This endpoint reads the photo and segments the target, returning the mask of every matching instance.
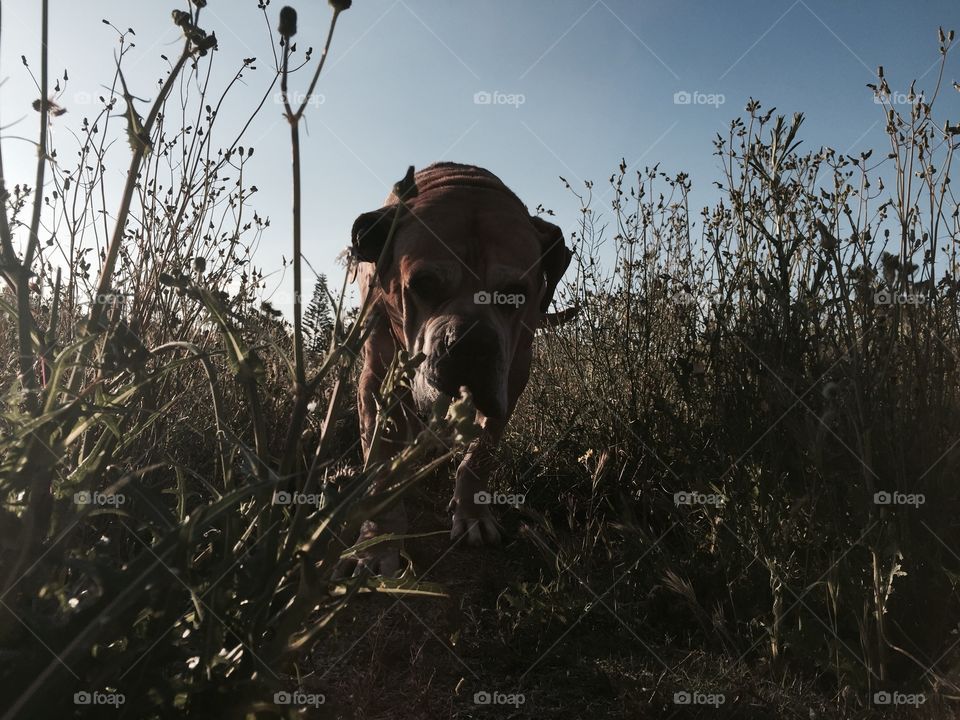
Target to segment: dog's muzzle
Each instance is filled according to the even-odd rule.
[[[466,386],[472,394],[476,408],[487,417],[500,418],[506,416],[507,394],[500,336],[492,327],[481,321],[449,324],[436,341],[427,362],[427,377],[430,384],[442,393],[451,396],[458,396],[460,387]]]

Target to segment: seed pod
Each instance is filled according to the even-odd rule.
[[[352,5],[352,0],[329,0],[329,3],[336,12],[340,12],[349,9]]]
[[[295,9],[289,6],[284,6],[280,12],[278,31],[281,36],[288,39],[294,36],[297,32],[297,13]]]

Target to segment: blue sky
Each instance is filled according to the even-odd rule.
[[[921,78],[917,88],[932,88],[938,68],[937,26],[960,29],[960,14],[954,1],[772,0],[714,2],[631,0],[359,0],[341,16],[327,69],[318,86],[323,101],[308,110],[305,143],[305,254],[315,267],[339,277],[333,259],[347,243],[354,216],[378,206],[408,165],[450,160],[483,165],[499,175],[532,209],[539,203],[553,209],[567,232],[577,226],[577,203],[557,178],[562,175],[575,185],[592,178],[601,187],[622,158],[635,168],[660,162],[662,170],[689,172],[699,205],[715,199],[709,184],[719,178],[711,141],[752,97],[787,114],[802,110],[808,118],[802,137],[810,149],[826,144],[844,153],[887,147],[881,110],[865,86],[882,63],[893,91],[906,91],[912,78]],[[158,55],[177,53],[180,33],[170,20],[170,10],[185,3],[108,0],[51,0],[51,66],[54,76],[68,68],[72,82],[60,102],[70,111],[53,128],[62,158],[77,147],[67,130],[80,126],[84,93],[100,94],[112,71],[115,34],[100,18],[138,33],[125,72],[134,94],[150,98],[165,66]],[[5,0],[0,55],[0,125],[6,126],[4,150],[8,184],[31,181],[34,148],[9,136],[35,136],[37,117],[29,105],[37,96],[19,59],[22,53],[39,69],[39,0]],[[268,102],[244,142],[257,148],[248,175],[260,189],[253,206],[273,222],[255,259],[268,273],[280,270],[281,254],[290,255],[288,131],[279,106]],[[210,0],[200,24],[219,36],[213,76],[224,81],[247,56],[259,59],[226,111],[240,117],[272,81],[272,51],[256,0]],[[300,11],[299,47],[322,45],[330,10],[324,0],[291,2]],[[956,53],[950,55],[938,115],[960,121],[960,95],[950,86],[960,75]],[[119,182],[127,160],[116,154],[111,172]],[[691,93],[698,102],[676,104],[677,92]],[[268,10],[274,27],[282,3],[272,2]],[[303,71],[291,84],[304,89],[309,76]]]

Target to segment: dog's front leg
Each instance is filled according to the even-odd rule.
[[[404,448],[408,439],[408,431],[414,411],[412,401],[406,392],[396,399],[396,405],[381,415],[375,399],[396,349],[388,330],[381,320],[371,334],[364,349],[365,361],[358,388],[358,406],[361,422],[361,437],[366,468],[388,461]],[[359,553],[356,562],[355,574],[361,571],[392,578],[400,571],[401,540],[377,543]],[[357,544],[386,534],[403,535],[409,529],[402,499],[389,509],[363,522]],[[374,443],[378,423],[385,421],[389,420]],[[383,487],[371,487],[373,493],[380,491]]]
[[[496,449],[505,428],[506,421],[484,418],[480,423],[482,428],[480,436],[471,443],[462,462],[457,469],[454,493],[448,509],[452,512],[451,541],[457,541],[465,535],[470,545],[497,544],[500,540],[500,533],[489,504],[488,481],[494,467]]]

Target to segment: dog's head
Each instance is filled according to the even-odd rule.
[[[417,196],[407,201],[375,282],[394,334],[411,354],[424,353],[426,359],[417,369],[412,389],[419,408],[427,409],[440,394],[456,395],[462,385],[469,388],[479,411],[488,417],[504,418],[508,410],[508,377],[514,355],[521,343],[529,343],[571,258],[559,227],[529,214],[522,202],[491,173],[476,167],[446,163],[432,166],[416,174]],[[397,197],[392,194],[384,208],[361,215],[354,224],[352,236],[354,256],[362,263],[376,263],[383,252],[396,212]]]

